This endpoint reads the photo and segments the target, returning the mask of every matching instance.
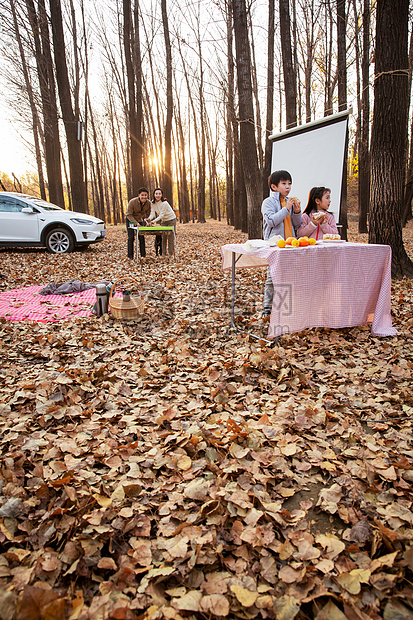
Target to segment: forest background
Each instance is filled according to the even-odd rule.
[[[108,223],[123,223],[127,203],[140,186],[161,186],[183,222],[226,217],[229,224],[253,237],[261,237],[260,203],[268,193],[271,152],[270,134],[354,107],[350,128],[348,176],[356,183],[360,233],[369,231],[369,242],[390,243],[393,251],[393,276],[413,275],[413,267],[403,247],[401,227],[412,217],[413,157],[408,155],[408,126],[413,49],[409,0],[371,2],[367,0],[276,0],[247,2],[243,0],[196,1],[186,3],[125,0],[94,5],[84,0],[2,0],[2,78],[7,87],[10,118],[36,163],[36,173],[23,176],[1,174],[2,189],[33,192],[57,204],[99,216]],[[346,236],[347,214],[345,199],[341,218]]]

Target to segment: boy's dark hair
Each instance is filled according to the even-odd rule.
[[[268,180],[268,183],[270,190],[272,185],[278,186],[279,182],[282,181],[288,181],[292,182],[292,178],[289,172],[285,170],[277,170],[279,171],[274,171],[270,176]]]
[[[143,187],[138,189],[137,195],[141,194],[142,192],[146,192],[148,195],[149,197],[149,190],[147,188]]]

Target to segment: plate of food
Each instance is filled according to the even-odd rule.
[[[330,242],[339,243],[339,242],[343,243],[347,242],[343,239],[341,239],[340,235],[336,234],[325,234],[323,237],[322,241],[325,242]]]

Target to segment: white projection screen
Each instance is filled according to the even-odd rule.
[[[338,224],[340,217],[340,209],[342,201],[343,177],[346,173],[347,165],[347,151],[348,119],[351,110],[334,115],[270,136],[273,143],[271,172],[282,169],[290,172],[293,181],[290,196],[297,196],[301,201],[301,207],[303,212],[307,204],[310,189],[315,186],[323,186],[331,188],[331,202],[330,209]]]

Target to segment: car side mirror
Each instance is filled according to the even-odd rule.
[[[21,211],[21,213],[26,213],[30,214],[34,213],[33,209],[30,207],[23,207]]]

